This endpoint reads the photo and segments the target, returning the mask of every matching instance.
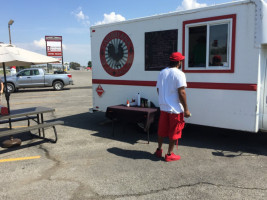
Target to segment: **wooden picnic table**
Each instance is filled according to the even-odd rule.
[[[57,135],[55,127],[55,125],[64,124],[64,122],[63,121],[59,121],[47,122],[44,120],[44,113],[51,113],[55,111],[55,109],[54,108],[42,107],[29,107],[31,108],[26,108],[14,110],[10,110],[10,114],[6,115],[0,115],[0,123],[9,123],[9,126],[10,130],[2,131],[0,133],[0,137],[5,136],[11,135],[23,132],[30,131],[36,129],[38,129],[39,135],[40,138],[41,136],[41,131],[43,134],[42,138],[45,138],[45,128],[52,127],[54,128],[55,138],[56,138],[53,142],[57,142]],[[12,122],[20,121],[24,121],[27,120],[28,122],[28,127],[24,127],[20,128],[12,129]],[[32,120],[34,121],[38,124],[31,127],[29,121]]]

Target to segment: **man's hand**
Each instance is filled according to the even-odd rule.
[[[191,117],[191,114],[189,110],[185,110],[187,111],[184,111],[184,117],[187,118]]]

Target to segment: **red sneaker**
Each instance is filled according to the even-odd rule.
[[[162,154],[163,150],[161,149],[157,149],[155,153],[156,157],[161,158],[162,156]]]
[[[168,162],[173,161],[180,160],[180,156],[179,155],[175,155],[172,151],[171,155],[166,154],[165,157],[165,161]]]

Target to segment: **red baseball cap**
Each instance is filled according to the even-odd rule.
[[[221,61],[222,59],[220,55],[215,55],[213,58],[218,60]]]
[[[179,52],[173,52],[169,58],[170,61],[175,61],[175,62],[179,61],[184,60],[185,56],[184,56]]]

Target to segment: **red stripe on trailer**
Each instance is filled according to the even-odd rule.
[[[187,82],[188,88],[197,89],[211,89],[230,90],[234,90],[253,91],[257,91],[257,84],[241,83],[211,83],[205,82],[207,83],[201,82]],[[126,80],[119,80],[99,79],[93,79],[92,82],[94,84],[101,84],[120,85],[139,86],[150,86],[155,87],[156,85],[156,81],[146,81]]]
[[[94,84],[105,84],[118,85],[122,85],[139,86],[156,86],[156,81],[144,81],[128,80],[115,80],[99,79],[93,79],[92,82]]]
[[[203,89],[213,89],[230,90],[236,90],[253,91],[257,91],[257,84],[253,84],[237,83],[212,83],[194,82],[187,82],[188,88]]]

